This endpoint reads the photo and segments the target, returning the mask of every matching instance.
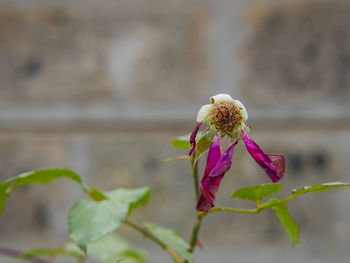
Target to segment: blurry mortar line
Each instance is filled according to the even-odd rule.
[[[125,132],[132,133],[155,132],[178,132],[189,131],[193,129],[193,125],[192,121],[186,120],[168,120],[158,119],[126,121],[124,120],[75,120],[77,121],[60,120],[52,121],[54,120],[27,121],[23,120],[19,121],[0,121],[0,133],[64,133],[68,132],[75,133],[106,133]],[[350,131],[350,118],[345,119],[321,120],[303,120],[287,119],[283,120],[255,119],[250,119],[248,124],[261,131],[275,130],[282,131],[312,131],[317,130],[318,132],[325,131]]]

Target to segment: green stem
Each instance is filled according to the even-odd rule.
[[[160,240],[150,232],[147,228],[143,227],[140,226],[134,223],[129,220],[126,220],[124,223],[128,226],[139,232],[144,235],[147,239],[148,238],[153,241],[161,247],[161,248],[166,250],[167,249],[167,245]]]
[[[170,255],[174,261],[176,263],[182,263],[183,261],[180,255],[159,239],[150,232],[147,228],[140,226],[135,223],[134,223],[129,220],[127,220],[123,223],[125,224],[143,235],[145,237],[151,240],[161,247],[163,249],[167,251]]]
[[[278,203],[284,203],[291,200],[295,197],[292,193],[291,195],[290,195],[285,198],[279,201],[282,201]]]
[[[251,209],[247,209],[237,208],[227,207],[219,206],[221,207],[216,207],[212,208],[207,212],[210,213],[211,213],[223,211],[227,212],[244,213],[257,213],[261,211],[262,210],[257,208]]]
[[[15,258],[20,258],[26,260],[30,262],[37,263],[47,263],[47,261],[41,258],[35,257],[25,258],[21,258],[21,256],[23,252],[13,249],[10,248],[0,247],[0,255],[2,255]]]
[[[198,168],[198,162],[194,162],[194,164],[192,161],[193,176],[195,192],[195,202],[197,202],[200,196],[199,187],[200,189],[199,185]]]
[[[236,208],[230,207],[222,207],[224,206],[219,207],[215,207],[211,209],[210,209],[208,213],[211,213],[223,211],[227,212],[244,213],[258,213],[263,210],[272,207],[261,207],[260,201],[258,199],[256,202],[257,208],[251,209]],[[291,200],[296,196],[290,195],[283,199],[278,202],[274,203],[273,206],[281,204]]]
[[[202,218],[206,215],[202,213],[197,213],[196,219],[193,227],[189,245],[190,245],[189,251],[192,252],[193,252],[196,246],[196,243],[201,225],[202,221]],[[195,202],[197,203],[198,200],[200,196],[199,188],[200,189],[199,185],[198,170],[198,162],[192,162],[193,174],[194,181],[194,185],[196,197]]]
[[[192,231],[192,233],[190,241],[190,246],[189,251],[192,252],[193,252],[196,246],[196,242],[198,237],[199,232],[203,217],[207,214],[204,213],[197,213],[197,217],[194,225]]]

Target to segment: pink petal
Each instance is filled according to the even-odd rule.
[[[286,163],[285,159],[283,155],[275,154],[267,154],[270,159],[276,168],[276,174],[279,179],[281,179],[284,175],[286,167]]]
[[[214,168],[220,159],[222,155],[220,146],[221,142],[220,135],[215,135],[210,146],[208,155],[207,160],[206,167],[203,178],[208,175],[209,175],[210,171]]]
[[[282,155],[272,154],[265,154],[257,144],[250,138],[248,136],[244,131],[242,131],[243,135],[243,139],[245,143],[246,147],[248,151],[256,162],[262,167],[273,182],[277,182],[284,176],[285,166],[285,160],[283,156]]]
[[[201,195],[198,201],[197,206],[197,211],[203,211],[208,212],[214,205],[215,197],[220,185],[222,179],[226,171],[231,167],[232,157],[234,147],[237,143],[237,141],[233,142],[221,155],[220,140],[220,136],[216,135],[214,138],[209,151],[206,168],[203,177],[201,181]]]
[[[231,168],[233,151],[238,142],[237,138],[229,147],[225,150],[220,159],[214,168],[210,171],[209,176],[212,177],[216,177],[224,173],[230,169]]]
[[[217,191],[218,191],[222,178],[224,174],[221,176],[215,177],[211,177],[207,176],[204,181],[204,176],[201,182],[201,194],[197,204],[196,210],[201,211],[207,212],[213,207],[214,207],[215,196]]]
[[[194,129],[191,134],[190,139],[191,148],[189,152],[189,155],[193,155],[192,154],[195,149],[196,145],[196,136],[199,130],[199,129],[203,122],[199,122],[201,123],[198,123]]]
[[[205,195],[201,194],[197,204],[196,209],[198,211],[202,211],[207,212],[214,206],[208,199]]]
[[[189,153],[190,157],[192,155],[196,147],[196,143],[194,143],[191,147]]]

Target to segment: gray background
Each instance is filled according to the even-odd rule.
[[[0,179],[4,180],[21,172],[46,167],[67,167],[76,171],[90,184],[108,191],[117,187],[138,187],[149,185],[153,191],[149,206],[138,210],[133,216],[134,221],[153,221],[161,225],[174,228],[187,239],[195,215],[190,168],[186,162],[162,163],[162,159],[183,154],[181,150],[172,148],[169,141],[172,137],[190,132],[193,127],[197,111],[212,95],[225,92],[242,101],[248,110],[252,137],[267,152],[283,153],[287,158],[287,172],[284,179],[283,195],[295,187],[331,181],[349,181],[350,113],[350,1],[210,1],[160,1],[21,1],[1,0],[0,6]],[[272,212],[264,211],[258,215],[216,214],[205,219],[200,237],[204,250],[196,250],[197,262],[348,262],[350,237],[350,190],[341,189],[322,193],[315,193],[295,199],[290,205],[291,214],[300,225],[300,243],[293,247]],[[66,216],[70,207],[83,195],[79,187],[62,179],[45,186],[38,185],[18,188],[9,199],[0,222],[0,245],[25,249],[58,245],[67,238]],[[235,150],[233,168],[225,177],[217,198],[216,204],[250,207],[248,203],[230,199],[230,194],[240,186],[270,182],[241,144]],[[170,262],[168,256],[148,241],[127,229],[121,229],[138,246],[150,250],[148,262]]]

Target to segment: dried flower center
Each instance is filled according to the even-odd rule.
[[[213,110],[212,111],[212,118],[211,122],[214,126],[215,124],[216,129],[227,134],[230,134],[234,130],[236,126],[241,124],[243,119],[241,115],[241,111],[242,109],[238,107],[233,103],[229,102],[223,102],[214,106]]]

